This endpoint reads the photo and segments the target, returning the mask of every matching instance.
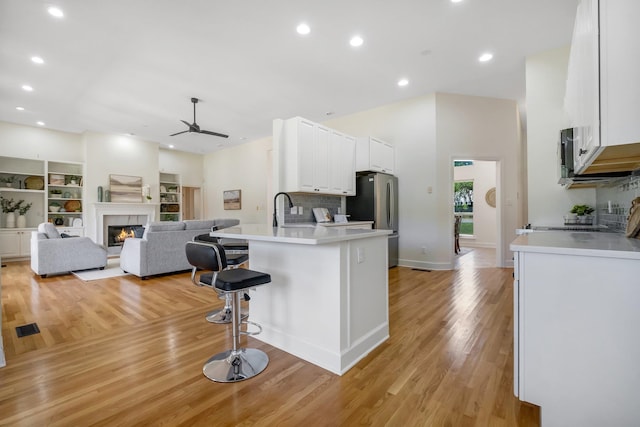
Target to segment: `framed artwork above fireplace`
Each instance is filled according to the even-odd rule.
[[[119,175],[112,175],[109,176],[110,184],[110,196],[111,202],[118,203],[142,203],[142,177]]]

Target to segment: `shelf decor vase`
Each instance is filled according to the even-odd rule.
[[[17,229],[18,228],[26,228],[26,216],[24,215],[19,215],[16,220]]]
[[[102,186],[98,186],[98,202],[103,202],[103,188]]]
[[[16,221],[15,212],[7,212],[6,215],[6,228],[15,228],[16,226]]]

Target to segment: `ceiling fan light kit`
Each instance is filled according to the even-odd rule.
[[[200,99],[197,98],[191,98],[191,102],[193,103],[193,123],[189,124],[187,121],[179,120],[183,123],[188,126],[188,130],[183,131],[172,134],[169,136],[174,136],[185,133],[198,133],[216,136],[224,138],[228,138],[228,135],[216,132],[206,130],[202,130],[196,121],[196,105]]]

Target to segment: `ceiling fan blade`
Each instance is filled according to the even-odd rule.
[[[199,133],[201,133],[216,136],[224,138],[228,138],[228,135],[215,132],[204,130],[200,130]]]
[[[169,135],[171,136],[175,136],[180,134],[189,132],[188,129],[187,131],[183,131]]]
[[[183,120],[180,120],[180,121],[189,127],[190,127],[192,126],[193,125]]]

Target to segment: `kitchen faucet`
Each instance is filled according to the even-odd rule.
[[[273,227],[277,227],[278,225],[276,209],[276,200],[279,195],[284,195],[288,199],[290,208],[293,208],[293,204],[290,196],[285,192],[278,192],[274,197],[273,221]]]

